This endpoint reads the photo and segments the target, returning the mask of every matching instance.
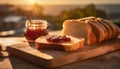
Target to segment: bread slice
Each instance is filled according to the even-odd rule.
[[[100,30],[104,32],[103,36],[103,40],[102,40],[103,42],[106,38],[108,33],[107,30],[103,24],[101,23],[96,19],[95,18],[95,22],[103,28],[100,28],[104,30]]]
[[[100,18],[97,18],[98,21],[105,26],[106,29],[108,34],[107,35],[106,40],[110,39],[113,35],[113,31],[112,33],[113,30],[111,26],[110,26],[108,22],[104,22],[104,19]]]
[[[85,44],[87,45],[91,45],[96,44],[96,40],[97,40],[95,35],[93,31],[92,32],[92,27],[88,24],[90,23],[85,23],[84,21],[76,20],[66,20],[63,24],[63,29],[61,35],[70,35],[77,38],[83,38],[84,36],[85,40]],[[92,40],[91,41],[91,39],[92,39]]]
[[[101,18],[96,18],[95,20],[102,25],[103,28],[105,32],[105,36],[104,40],[107,40],[109,37],[110,36],[112,35],[109,33],[109,29],[110,31],[108,24],[107,26],[104,22],[100,21],[103,19]]]
[[[108,23],[108,24],[113,30],[112,29],[113,33],[113,34],[111,38],[109,39],[115,38],[120,35],[120,28],[117,26],[112,22],[108,20],[104,20],[106,19],[102,20],[107,23]]]
[[[75,51],[76,50],[84,47],[84,38],[78,39],[74,37],[70,36],[71,40],[70,42],[57,43],[49,42],[45,39],[47,39],[47,36],[43,37],[40,37],[35,40],[35,44],[36,48],[40,50],[40,49],[53,50],[67,51]]]
[[[103,34],[105,33],[102,31],[100,31],[104,29],[100,28],[102,27],[98,25],[95,21],[91,20],[87,20],[84,22],[88,22],[92,28],[92,29],[95,34],[97,38],[96,44],[97,43],[101,42],[104,38],[103,36],[105,36]]]
[[[103,22],[107,24],[110,28],[109,30],[113,31],[112,32],[111,37],[107,38],[109,39],[113,38],[115,35],[115,30],[114,26],[105,20],[102,20]],[[110,35],[110,34],[109,33],[109,35]]]

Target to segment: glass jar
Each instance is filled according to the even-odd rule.
[[[25,36],[28,41],[30,42],[34,42],[36,38],[41,37],[39,36],[44,36],[48,34],[47,29],[47,21],[43,20],[31,20],[31,23],[28,19],[25,24],[26,28]]]

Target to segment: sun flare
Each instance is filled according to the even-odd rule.
[[[30,4],[35,4],[36,2],[36,0],[29,0]]]

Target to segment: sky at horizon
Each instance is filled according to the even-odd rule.
[[[111,0],[0,0],[0,4],[34,4],[35,3],[45,5],[62,5],[73,4],[71,5],[80,4],[92,4],[90,3],[95,4],[120,4],[120,0],[113,0],[115,1]]]

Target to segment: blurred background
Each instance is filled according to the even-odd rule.
[[[120,27],[120,0],[0,0],[0,37],[17,36],[24,36],[25,23],[26,19],[26,15],[30,15],[31,17],[31,19],[40,19],[47,20],[48,22],[48,30],[51,31],[60,30],[62,29],[62,25],[65,20],[70,19],[77,19],[89,16],[93,16],[100,17],[111,20],[112,21],[117,25]]]

